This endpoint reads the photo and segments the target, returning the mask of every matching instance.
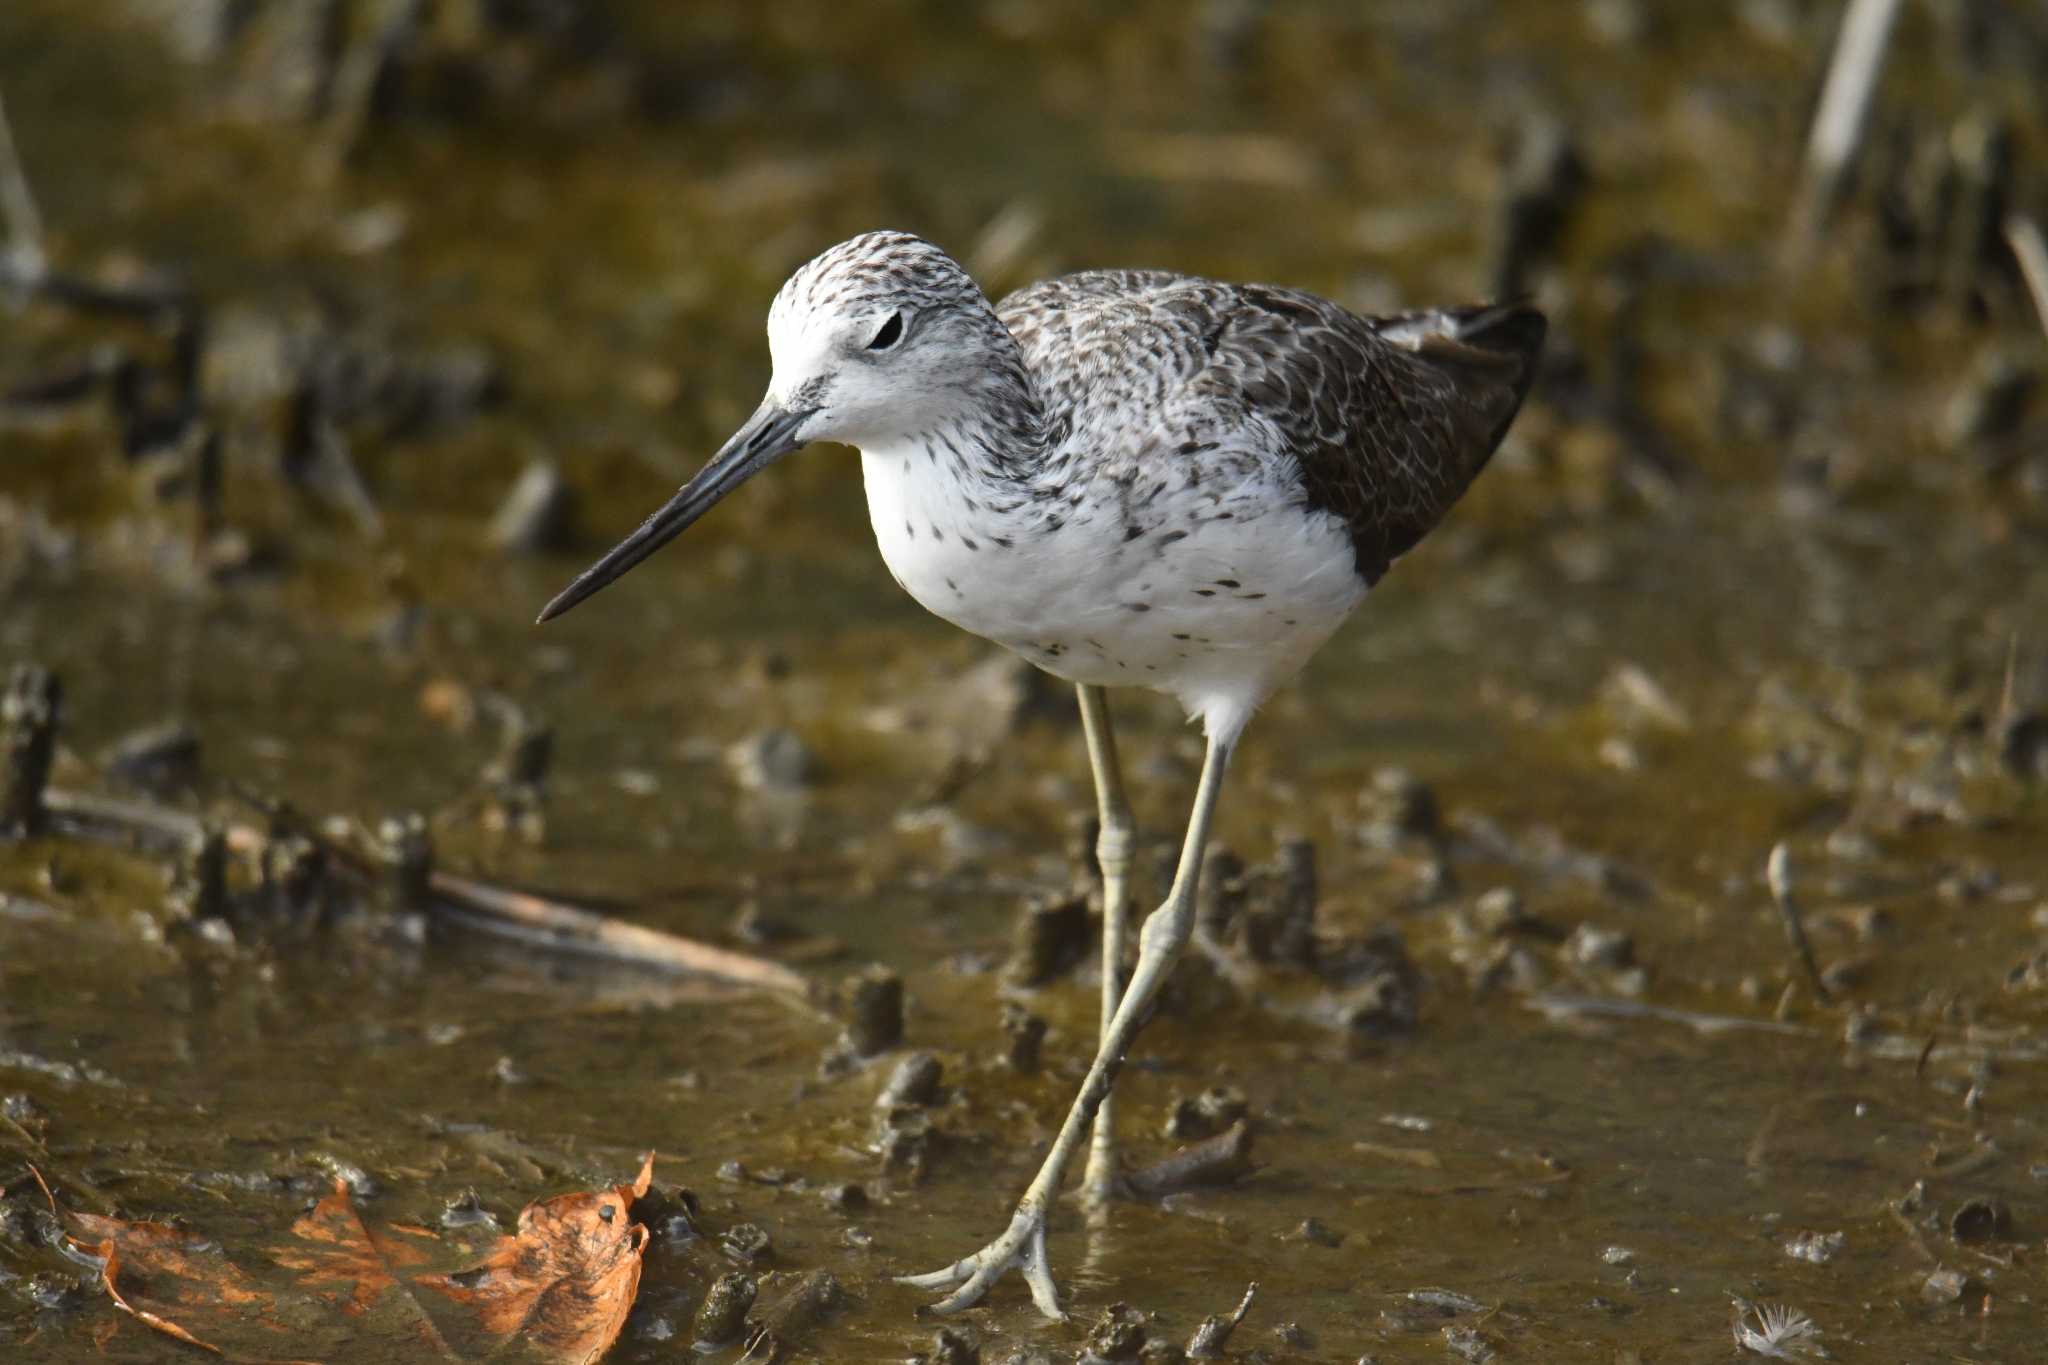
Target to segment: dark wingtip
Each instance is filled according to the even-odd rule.
[[[1544,345],[1548,328],[1546,315],[1526,296],[1457,311],[1457,340],[1535,360]]]
[[[1459,342],[1474,342],[1491,350],[1504,350],[1532,360],[1542,352],[1544,337],[1550,330],[1550,321],[1527,299],[1508,299],[1463,320],[1458,330]]]

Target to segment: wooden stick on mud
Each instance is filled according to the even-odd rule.
[[[1231,1183],[1251,1172],[1250,1150],[1253,1134],[1242,1117],[1221,1134],[1187,1145],[1146,1167],[1125,1174],[1125,1186],[1141,1199],[1156,1199],[1190,1189]]]
[[[386,0],[382,15],[371,21],[372,31],[354,39],[332,62],[324,134],[316,167],[331,178],[359,145],[371,119],[378,88],[393,64],[401,60],[425,22],[426,0]]]
[[[7,236],[6,249],[0,253],[0,285],[11,281],[22,286],[34,286],[47,271],[41,218],[15,142],[4,104],[0,98],[0,220],[4,220]]]
[[[1233,1313],[1227,1316],[1211,1315],[1203,1320],[1188,1343],[1185,1354],[1191,1359],[1210,1359],[1222,1356],[1231,1333],[1243,1322],[1251,1307],[1259,1287],[1258,1282],[1250,1282]]]
[[[2016,212],[2007,218],[2003,227],[2004,235],[2019,264],[2031,298],[2044,330],[2048,330],[2048,243],[2039,224],[2030,216]]]
[[[512,939],[669,972],[709,975],[726,981],[801,996],[809,986],[804,976],[778,963],[693,940],[538,895],[436,870],[428,880],[431,909],[471,928]],[[180,852],[202,836],[205,827],[198,818],[161,805],[51,788],[44,798],[57,832],[102,842],[123,842],[156,852]],[[357,853],[322,840],[337,865],[360,882],[378,879],[378,870]],[[246,857],[259,854],[267,839],[261,829],[237,824],[225,829],[228,848]]]
[[[1618,998],[1542,993],[1524,998],[1524,1007],[1554,1018],[1612,1018],[1663,1022],[1686,1026],[1706,1037],[1734,1031],[1753,1031],[1795,1036],[1818,1036],[1818,1031],[1810,1026],[1779,1021],[1708,1013]]]
[[[26,1147],[47,1157],[47,1147],[43,1140],[10,1115],[4,1110],[0,1110],[0,1132],[10,1133]]]
[[[1796,259],[1810,248],[1835,207],[1847,170],[1861,142],[1871,104],[1901,0],[1850,0],[1841,23],[1834,51],[1807,144],[1805,175],[1793,219],[1791,247]]]
[[[702,973],[733,982],[800,994],[808,989],[804,976],[777,963],[686,938],[539,896],[437,871],[429,879],[435,901],[465,922],[495,933],[531,938],[552,947],[687,973]]]
[[[17,664],[10,674],[0,697],[0,834],[40,834],[47,817],[47,780],[53,760],[62,707],[62,688],[56,676],[33,664]]]

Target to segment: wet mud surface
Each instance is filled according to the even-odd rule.
[[[172,1348],[115,1312],[49,1234],[31,1164],[75,1207],[176,1223],[248,1266],[343,1177],[368,1218],[430,1230],[449,1270],[536,1198],[623,1183],[657,1153],[639,1300],[611,1359],[672,1359],[708,1335],[723,1359],[1164,1360],[1260,1286],[1221,1350],[1242,1360],[1704,1360],[1823,1347],[1835,1360],[2025,1360],[2039,1347],[2048,1202],[2048,503],[2041,319],[1984,214],[2040,214],[2043,107],[2024,66],[2048,35],[1969,5],[1908,9],[1856,179],[1800,265],[1785,262],[1802,136],[1833,32],[1832,5],[1486,5],[1303,9],[1162,6],[1104,23],[1057,5],[722,11],[627,5],[599,20],[526,5],[338,6],[329,31],[287,6],[238,29],[222,7],[17,0],[0,11],[0,87],[56,269],[113,297],[7,293],[0,333],[0,662],[40,664],[63,683],[52,784],[256,831],[219,865],[44,829],[0,848],[0,1348],[27,1358],[153,1360]],[[881,568],[846,451],[794,457],[592,606],[536,631],[538,605],[657,502],[751,409],[767,372],[761,315],[785,272],[824,244],[885,223],[952,245],[994,292],[1061,268],[1139,263],[1296,284],[1372,309],[1528,287],[1555,319],[1553,359],[1507,446],[1461,507],[1253,725],[1224,794],[1204,931],[1117,1088],[1133,1192],[1101,1227],[1062,1207],[1050,1247],[1073,1320],[1042,1324],[1014,1281],[940,1332],[891,1276],[949,1262],[997,1232],[1055,1130],[1094,1045],[1085,758],[1071,697],[917,610]],[[744,989],[517,943],[424,906],[403,849],[447,874],[527,890],[793,968],[810,993]],[[1113,696],[1151,896],[1163,892],[1201,748],[1166,700]],[[339,1361],[419,1358],[369,1330],[280,1349]],[[378,875],[341,877],[327,848],[362,849]]]

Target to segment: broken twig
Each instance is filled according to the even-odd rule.
[[[556,949],[677,973],[707,975],[735,983],[802,995],[808,986],[801,974],[778,964],[530,893],[436,870],[428,879],[429,909],[471,928]],[[53,789],[44,798],[59,833],[106,842],[120,842],[174,854],[190,848],[205,832],[199,818],[155,804]],[[356,851],[316,840],[337,866],[365,885],[384,880],[387,871]],[[268,837],[253,826],[231,825],[224,832],[229,850],[247,856],[259,854]]]
[[[1803,965],[1818,996],[1824,1002],[1832,1002],[1832,996],[1822,976],[1806,933],[1798,907],[1793,897],[1789,849],[1783,840],[1774,846],[1767,860],[1766,876],[1771,895],[1783,922],[1787,938]]]
[[[58,679],[40,666],[17,663],[0,694],[0,835],[35,835],[43,830],[47,812],[47,779],[53,761],[62,705],[62,690]]]
[[[0,219],[4,219],[7,236],[6,251],[0,254],[0,283],[12,282],[26,290],[39,284],[48,267],[44,250],[42,222],[7,116],[4,101],[0,98]]]
[[[1706,1036],[1731,1031],[1755,1031],[1800,1036],[1816,1036],[1818,1031],[1802,1025],[1680,1009],[1625,999],[1545,993],[1526,998],[1525,1006],[1553,1018],[1588,1017],[1599,1016],[1630,1019],[1644,1019],[1684,1025]]]
[[[2044,330],[2048,330],[2048,243],[2039,224],[2029,215],[2016,213],[2007,217],[2003,226],[2004,235],[2019,264],[2031,298]]]
[[[1849,0],[1808,140],[1806,173],[1793,219],[1792,250],[1800,255],[1810,248],[1836,205],[1848,167],[1861,142],[1871,102],[1901,0]]]
[[[1233,1313],[1227,1317],[1212,1315],[1204,1319],[1191,1338],[1186,1349],[1187,1356],[1192,1359],[1207,1359],[1221,1356],[1231,1334],[1247,1315],[1258,1290],[1258,1282],[1251,1282]]]
[[[740,984],[764,987],[800,995],[808,989],[805,977],[781,964],[707,944],[547,898],[437,871],[429,886],[442,910],[454,912],[463,922],[502,936],[527,938],[550,947],[683,973],[706,974]]]
[[[1125,1183],[1132,1193],[1141,1198],[1152,1199],[1190,1189],[1234,1183],[1250,1170],[1251,1131],[1242,1117],[1221,1134],[1183,1147],[1151,1165],[1126,1175]]]

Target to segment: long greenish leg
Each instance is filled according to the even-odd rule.
[[[1139,935],[1139,954],[1133,975],[1102,1037],[1097,1054],[1045,1160],[1020,1201],[1007,1229],[986,1247],[936,1272],[902,1278],[902,1282],[926,1289],[955,1289],[933,1309],[944,1314],[978,1303],[995,1281],[1013,1267],[1022,1270],[1036,1307],[1048,1318],[1064,1319],[1047,1263],[1045,1244],[1047,1215],[1069,1165],[1112,1087],[1140,1025],[1191,934],[1202,858],[1232,743],[1211,737],[1174,884],[1164,904],[1147,918]]]
[[[1130,900],[1130,873],[1135,850],[1135,825],[1123,786],[1113,729],[1104,688],[1079,683],[1077,690],[1098,808],[1097,861],[1103,881],[1100,1031],[1106,1037],[1122,995],[1122,971],[1127,941]],[[1103,1095],[1095,1117],[1081,1192],[1083,1205],[1098,1210],[1112,1198],[1117,1175],[1113,1094]]]

